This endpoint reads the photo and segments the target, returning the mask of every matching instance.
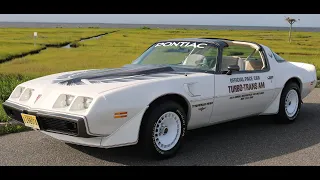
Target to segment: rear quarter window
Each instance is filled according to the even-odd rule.
[[[286,60],[277,54],[273,52],[274,57],[277,62],[285,62]]]

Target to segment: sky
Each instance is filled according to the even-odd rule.
[[[69,23],[107,23],[130,24],[169,24],[192,25],[209,25],[254,26],[272,26],[287,27],[288,23],[284,20],[286,16],[300,20],[293,25],[296,27],[320,27],[320,14],[0,14],[0,22],[46,22]]]

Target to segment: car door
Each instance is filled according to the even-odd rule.
[[[275,81],[273,77],[274,75],[268,65],[266,58],[262,52],[257,51],[248,58],[244,59],[240,57],[223,55],[221,61],[221,73],[215,75],[215,90],[213,111],[210,119],[210,123],[215,123],[244,117],[259,114],[264,111],[271,102],[274,96]],[[226,74],[229,65],[239,65],[240,71],[233,71],[230,75]]]

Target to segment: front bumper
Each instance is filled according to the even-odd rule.
[[[22,116],[21,118],[21,113],[32,115],[36,116],[41,131],[49,132],[67,135],[77,137],[81,137],[85,138],[94,137],[90,135],[89,135],[86,130],[85,119],[82,117],[66,115],[66,114],[55,113],[42,111],[35,111],[19,105],[11,103],[7,101],[3,103],[3,107],[7,115],[11,118],[21,123],[23,123]]]
[[[3,105],[5,111],[9,117],[22,123],[23,123],[21,113],[35,115],[38,121],[40,127],[40,131],[56,139],[67,142],[80,145],[95,147],[105,148],[109,148],[132,145],[138,142],[140,126],[144,113],[148,107],[146,107],[139,112],[135,116],[125,123],[111,134],[106,136],[93,136],[88,134],[86,128],[86,123],[84,117],[72,116],[64,114],[48,112],[31,110],[25,107],[7,101],[3,103]]]

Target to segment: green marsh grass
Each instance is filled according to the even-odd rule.
[[[114,29],[101,29],[79,28],[63,28],[58,29],[56,28],[39,28],[35,29],[33,28],[0,28],[0,63],[8,58],[19,55],[27,53],[34,50],[38,50],[43,48],[46,46],[59,46],[79,40],[83,38],[89,37],[108,32],[112,31]],[[38,35],[37,38],[34,38],[33,33],[37,31]]]
[[[22,132],[24,131],[31,130],[31,128],[25,126],[20,124],[7,124],[3,126],[0,126],[0,135],[6,135],[4,134],[15,133]]]
[[[255,41],[268,46],[284,58],[290,61],[298,61],[311,63],[320,68],[320,32],[293,32],[293,43],[287,43],[288,31],[278,31],[236,30],[232,31],[228,30],[206,30],[162,29],[121,29],[120,31],[95,39],[79,42],[77,48],[64,49],[62,48],[49,48],[36,55],[32,55],[16,59],[12,61],[0,64],[0,73],[12,73],[19,72],[25,75],[39,76],[66,71],[84,69],[109,68],[118,67],[130,63],[142,53],[153,43],[159,40],[175,38],[198,37],[212,37],[241,40]],[[106,29],[97,29],[101,31],[106,31]]]

